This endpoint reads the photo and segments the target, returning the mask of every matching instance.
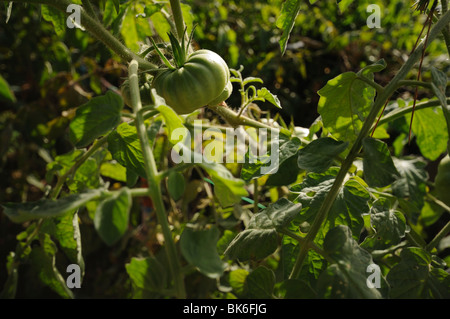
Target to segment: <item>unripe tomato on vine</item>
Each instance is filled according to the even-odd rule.
[[[155,44],[153,45],[167,67],[157,74],[152,82],[152,86],[160,96],[164,98],[167,104],[179,114],[187,114],[207,105],[217,105],[226,100],[232,94],[232,86],[230,80],[230,71],[225,61],[216,53],[210,50],[202,49],[188,55],[188,48],[192,38],[192,33],[187,45],[184,44],[184,36],[181,45],[173,34],[169,33],[169,37],[171,42],[175,67],[170,63],[158,49]]]

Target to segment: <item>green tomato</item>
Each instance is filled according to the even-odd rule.
[[[225,61],[217,54],[209,50],[202,49],[194,52],[187,59],[183,66],[176,69],[168,69],[157,75],[152,84],[158,94],[164,98],[167,104],[175,110],[179,114],[187,114],[207,105],[220,99],[230,80],[230,71]]]
[[[227,99],[231,94],[233,89],[231,81],[228,81],[228,83],[220,95],[216,98],[208,103],[208,105],[217,105],[221,103]]]
[[[443,201],[446,205],[450,206],[450,158],[447,154],[440,162],[438,168],[438,172],[435,179],[435,184],[436,194],[439,199]]]

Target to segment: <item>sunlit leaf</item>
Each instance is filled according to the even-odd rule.
[[[77,109],[75,117],[72,120],[70,126],[70,137],[72,142],[78,147],[84,147],[90,144],[97,138],[107,133],[119,124],[121,118],[120,113],[123,107],[123,101],[121,97],[109,90],[104,96],[95,97],[87,103],[81,106]]]
[[[290,34],[295,24],[295,21],[300,9],[301,0],[286,0],[283,4],[280,16],[278,18],[276,23],[277,27],[281,29],[283,33],[279,42],[282,53],[284,55],[290,35]]]

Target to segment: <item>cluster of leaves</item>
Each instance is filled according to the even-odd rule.
[[[236,161],[223,163],[226,153],[223,148],[230,127],[217,124],[217,119],[202,111],[180,117],[152,90],[151,107],[142,109],[149,145],[144,145],[152,150],[163,186],[163,197],[179,254],[188,297],[231,298],[450,298],[449,256],[444,253],[449,245],[439,232],[436,240],[428,238],[425,228],[448,220],[449,207],[434,198],[433,184],[426,168],[427,163],[439,160],[448,150],[448,108],[446,95],[447,75],[433,68],[429,88],[439,99],[418,101],[412,129],[421,156],[404,156],[407,143],[412,102],[399,98],[389,104],[373,135],[362,140],[362,151],[352,163],[332,203],[328,199],[352,146],[357,140],[377,95],[374,75],[387,68],[383,60],[354,72],[345,72],[328,81],[318,92],[318,119],[307,128],[285,123],[280,117],[257,118],[264,127],[272,126],[278,134],[266,154],[255,158],[249,151],[231,150]],[[24,266],[29,264],[38,280],[62,298],[77,297],[77,291],[67,289],[63,267],[73,263],[80,265],[84,286],[95,276],[85,261],[86,256],[100,251],[93,242],[108,250],[108,262],[121,256],[126,262],[104,276],[118,275],[117,284],[127,291],[113,292],[125,297],[154,298],[173,296],[170,257],[164,247],[160,226],[155,220],[155,203],[144,200],[149,194],[145,157],[141,138],[136,127],[137,114],[130,113],[119,94],[111,91],[101,92],[76,108],[67,127],[71,150],[50,158],[46,167],[45,183],[49,186],[43,199],[2,203],[4,215],[25,227],[16,237],[17,245],[6,259],[7,277],[1,296],[16,296]],[[104,25],[121,34],[128,47],[137,53],[140,49],[137,44],[143,35],[163,35],[172,27],[165,16],[168,8],[160,3],[105,1],[100,3]],[[258,77],[242,77],[242,69],[232,71],[234,84],[240,94],[240,116],[262,116],[252,108],[255,103],[267,102],[278,109],[284,104],[266,88],[257,89],[253,84],[264,82]],[[288,20],[284,31],[288,31],[301,7],[297,5],[289,14],[289,4],[298,4],[302,1],[286,1],[280,17]],[[175,145],[198,160],[182,164],[174,164],[172,154]],[[12,103],[17,102],[7,82],[0,78],[0,95]],[[367,269],[378,269],[381,273],[379,286],[373,288],[366,282],[371,272]],[[186,129],[194,139],[184,144],[171,133]],[[208,131],[196,131],[198,122],[221,132],[212,139]],[[259,142],[260,136],[245,125],[249,144]],[[61,23],[61,14],[50,11],[45,16],[56,26]],[[324,205],[330,205],[328,213],[319,225],[316,220]],[[196,150],[214,149],[216,162]],[[147,19],[135,18],[137,7]],[[299,256],[306,246],[306,254],[301,265]],[[341,10],[353,1],[341,1]],[[285,34],[281,44],[284,49],[287,39]],[[393,127],[398,136],[390,136]],[[266,171],[273,165],[278,170]],[[309,239],[314,227],[315,236]],[[193,21],[186,21],[189,29]]]

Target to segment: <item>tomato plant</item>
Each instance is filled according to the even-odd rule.
[[[449,252],[450,209],[448,200],[450,115],[448,85],[450,38],[448,1],[421,2],[403,7],[402,1],[379,1],[396,18],[406,17],[406,28],[399,27],[395,18],[388,22],[397,32],[363,29],[358,40],[341,52],[346,65],[352,65],[350,56],[358,62],[343,72],[326,71],[327,81],[315,89],[317,118],[304,127],[285,113],[284,102],[291,97],[298,102],[293,86],[283,91],[283,85],[298,81],[289,67],[305,75],[305,58],[313,49],[301,50],[305,42],[322,50],[325,46],[299,35],[299,24],[338,51],[345,47],[346,37],[329,31],[341,28],[345,33],[359,23],[368,1],[310,1],[306,4],[297,0],[258,2],[229,1],[229,13],[223,1],[214,2],[218,12],[202,2],[105,1],[19,0],[5,4],[8,22],[43,24],[41,41],[28,58],[43,58],[42,68],[32,61],[34,76],[13,70],[0,77],[0,96],[9,110],[0,117],[2,132],[2,172],[6,191],[1,198],[2,255],[4,271],[0,271],[3,298],[48,296],[66,298],[102,297],[127,298],[289,299],[354,298],[450,298]],[[261,12],[261,28],[245,33],[244,9]],[[31,40],[9,24],[7,33],[18,37],[15,45],[21,48],[21,39]],[[421,19],[426,19],[427,37],[413,45],[420,30]],[[383,47],[380,51],[361,59],[360,51]],[[258,72],[270,65],[275,75],[259,76]],[[396,51],[391,47],[399,33],[405,34]],[[26,18],[15,21],[15,10],[24,10]],[[71,18],[84,29],[66,27]],[[12,59],[23,50],[16,50],[1,59]],[[37,85],[14,85],[25,78]],[[39,8],[45,23],[35,15],[34,8]],[[3,71],[14,63],[0,63]],[[363,46],[350,55],[358,43]],[[211,34],[205,24],[212,23]]]

